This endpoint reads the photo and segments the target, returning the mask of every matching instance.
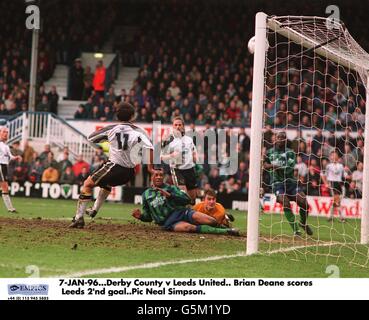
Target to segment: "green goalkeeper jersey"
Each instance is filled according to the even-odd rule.
[[[142,196],[143,200],[143,212],[140,220],[144,222],[149,222],[153,221],[159,225],[163,225],[167,218],[176,210],[185,208],[191,201],[190,197],[183,191],[177,187],[165,184],[160,188],[172,194],[169,198],[167,198],[154,188],[150,188],[145,191]]]
[[[294,151],[286,147],[284,150],[279,150],[276,148],[272,148],[267,151],[265,161],[270,164],[280,166],[280,168],[276,169],[272,169],[269,171],[271,179],[271,184],[281,183],[286,182],[297,182],[294,173],[294,169],[296,162],[296,157]]]

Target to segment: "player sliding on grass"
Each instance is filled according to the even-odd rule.
[[[89,136],[89,141],[96,143],[104,141],[109,141],[110,145],[109,154],[109,159],[105,164],[90,175],[85,181],[78,201],[76,214],[70,226],[72,228],[83,228],[85,223],[83,218],[88,204],[92,199],[92,192],[94,187],[98,185],[101,189],[93,207],[89,212],[90,216],[94,217],[110,193],[112,187],[125,184],[131,180],[135,173],[134,169],[136,165],[132,156],[138,156],[143,148],[150,149],[150,159],[149,170],[151,171],[151,165],[153,157],[153,146],[146,134],[144,130],[132,124],[135,111],[133,106],[127,103],[121,103],[117,109],[116,115],[121,124],[108,126],[96,132]]]
[[[143,212],[139,209],[135,209],[132,213],[133,217],[144,222],[154,222],[168,231],[211,234],[221,234],[239,236],[239,231],[232,228],[223,228],[219,226],[216,219],[204,214],[185,207],[191,203],[191,199],[186,193],[175,186],[164,184],[164,171],[161,169],[154,169],[152,179],[153,186],[143,193]]]
[[[217,202],[217,196],[214,190],[210,189],[205,192],[204,201],[200,202],[193,206],[193,210],[203,213],[216,219],[219,224],[228,227],[230,226],[230,222],[232,222],[236,219],[232,215],[226,212],[225,208],[221,204]]]
[[[307,223],[308,211],[308,205],[305,194],[299,190],[297,181],[294,174],[294,169],[296,162],[296,157],[294,151],[286,147],[287,141],[286,132],[279,132],[276,136],[275,146],[268,150],[264,160],[264,169],[269,170],[270,174],[272,191],[277,197],[277,202],[283,205],[284,213],[292,228],[295,236],[301,236],[301,231],[299,230],[299,224],[309,236],[313,235],[313,232]],[[291,209],[290,201],[295,201],[300,208],[300,224],[296,222],[295,217]]]

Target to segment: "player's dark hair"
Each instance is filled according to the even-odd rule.
[[[116,115],[118,120],[123,122],[127,122],[132,120],[135,113],[135,109],[134,108],[130,103],[123,102],[119,104],[116,111]]]
[[[212,189],[208,189],[210,190],[205,191],[204,195],[204,199],[207,195],[208,196],[216,198],[217,196],[216,192]]]
[[[154,171],[164,171],[164,169],[162,165],[154,165],[153,168]]]
[[[283,138],[287,138],[286,132],[282,131],[279,131],[276,135],[276,137],[283,136]]]

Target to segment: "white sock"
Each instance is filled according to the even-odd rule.
[[[342,207],[338,207],[339,215],[341,219],[345,218],[343,216],[343,212]]]
[[[103,188],[100,188],[100,190],[92,208],[94,210],[97,212],[99,211],[103,203],[105,202],[111,191]]]
[[[5,205],[7,209],[7,210],[12,211],[14,211],[15,210],[11,201],[10,197],[8,193],[2,193],[2,197]]]
[[[84,215],[86,211],[87,206],[90,201],[90,199],[78,199],[77,205],[76,218],[77,219],[83,218]]]
[[[330,218],[333,218],[334,216],[334,211],[335,207],[333,203],[330,209]]]

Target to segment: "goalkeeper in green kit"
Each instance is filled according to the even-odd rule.
[[[276,196],[278,203],[282,204],[285,215],[293,230],[295,236],[301,236],[301,232],[299,229],[299,225],[310,237],[314,233],[307,223],[308,211],[309,207],[304,192],[299,190],[298,183],[294,174],[294,169],[296,162],[296,156],[293,150],[286,147],[287,141],[286,132],[279,132],[276,136],[275,146],[268,150],[264,160],[264,169],[268,170],[270,174],[272,191]],[[292,211],[290,201],[295,201],[300,208],[300,223],[298,224]]]
[[[186,193],[175,186],[164,184],[164,171],[161,169],[154,169],[152,177],[152,187],[146,190],[143,194],[143,212],[139,209],[135,209],[132,213],[133,217],[144,222],[154,222],[168,231],[210,234],[218,234],[239,236],[239,230],[232,228],[227,228],[218,224],[214,218],[186,207],[191,204],[191,199]]]

